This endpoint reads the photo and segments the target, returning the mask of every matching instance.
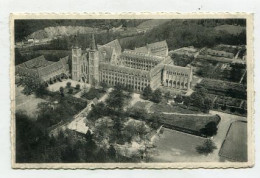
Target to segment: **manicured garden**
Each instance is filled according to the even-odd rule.
[[[197,86],[197,88],[201,88],[202,87],[208,90],[208,93],[213,94],[225,96],[233,97],[233,98],[246,99],[247,94],[246,87],[244,85],[232,82],[228,82],[220,80],[206,79],[205,77]]]

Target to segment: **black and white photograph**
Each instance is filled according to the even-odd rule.
[[[253,95],[253,59],[251,39],[251,15],[237,16],[210,16],[210,18],[184,16],[180,18],[161,16],[113,16],[77,18],[66,15],[66,18],[50,18],[43,15],[39,18],[31,16],[16,16],[10,21],[13,26],[11,39],[13,58],[11,63],[12,119],[12,167],[17,168],[78,168],[112,168],[116,167],[127,168],[178,168],[178,164],[184,167],[230,167],[248,167],[253,165],[252,133]]]

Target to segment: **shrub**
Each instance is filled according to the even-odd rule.
[[[76,86],[77,91],[78,90],[80,89],[80,85],[78,83]]]
[[[162,94],[160,90],[161,89],[157,89],[153,92],[151,100],[152,101],[156,103],[157,103],[161,102],[162,98]]]
[[[66,88],[70,88],[71,86],[71,82],[67,82],[66,86],[68,87]]]
[[[176,103],[182,103],[183,99],[181,95],[178,94],[174,100]]]
[[[70,94],[74,93],[73,92],[73,89],[71,87],[68,92]]]
[[[216,122],[212,122],[214,121],[210,122],[207,124],[206,124],[204,128],[200,129],[200,131],[201,133],[206,135],[207,136],[212,136],[217,134],[217,130],[218,130]]]
[[[215,144],[212,140],[208,139],[202,144],[204,145],[198,146],[197,145],[196,149],[198,153],[208,155],[208,154],[213,152],[213,150],[217,148]]]

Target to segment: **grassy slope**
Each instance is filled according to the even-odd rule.
[[[185,115],[168,114],[164,114],[160,119],[161,123],[169,124],[173,126],[178,126],[176,127],[184,128],[195,131],[200,131],[200,129],[204,128],[206,124],[212,121],[217,123],[217,122],[219,118],[216,116],[203,116]]]

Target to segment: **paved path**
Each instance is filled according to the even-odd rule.
[[[203,116],[201,117],[207,116],[211,116],[214,114],[187,114],[175,112],[170,112],[172,113],[166,112],[161,112],[164,114],[169,114],[178,115],[191,116]]]
[[[233,115],[221,112],[215,111],[210,111],[211,114],[218,114],[221,118],[221,120],[219,124],[218,125],[218,131],[216,135],[212,137],[213,142],[216,144],[217,148],[212,154],[208,156],[210,160],[216,160],[217,158],[220,159],[218,154],[222,144],[225,138],[229,127],[232,122],[237,121],[246,121],[246,118],[241,116]]]
[[[87,106],[76,115],[72,118],[74,118],[71,122],[62,124],[62,125],[55,128],[56,129],[51,130],[49,134],[52,135],[56,136],[59,132],[60,130],[64,130],[68,128],[69,129],[83,133],[86,133],[88,131],[88,127],[86,126],[85,121],[86,117],[91,110],[92,109],[91,105],[93,104],[93,101],[90,101]],[[106,94],[101,97],[98,101],[99,102],[104,102],[108,96],[109,94],[113,89],[111,88],[109,88]]]

